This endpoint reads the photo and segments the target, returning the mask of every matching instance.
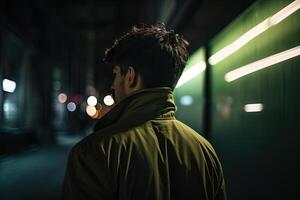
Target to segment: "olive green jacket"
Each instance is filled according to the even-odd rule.
[[[95,132],[88,136],[76,145],[70,152],[65,178],[63,192],[63,199],[72,200],[113,200],[117,199],[128,200],[169,200],[178,199],[221,200],[226,199],[224,180],[221,165],[213,148],[208,141],[186,125],[177,120],[174,115],[176,109],[171,90],[167,88],[156,88],[141,91],[130,96],[114,107],[109,113],[99,120],[95,127]]]

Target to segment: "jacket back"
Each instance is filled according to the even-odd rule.
[[[137,200],[144,199],[153,200],[186,199],[219,200],[226,199],[224,179],[221,165],[213,148],[208,141],[192,129],[175,118],[175,105],[170,103],[173,97],[168,93],[167,98],[161,98],[158,102],[157,97],[162,97],[165,92],[153,96],[153,90],[150,95],[146,93],[134,98],[137,102],[132,101],[123,109],[119,109],[122,114],[115,114],[120,118],[111,126],[107,126],[115,117],[110,118],[107,123],[102,123],[98,130],[76,145],[71,151],[66,172],[63,195],[64,199],[108,199]],[[160,106],[158,110],[165,110],[155,117],[151,116],[145,121],[147,113],[142,105],[146,105],[150,103],[143,104],[141,98]],[[144,122],[140,123],[141,118]],[[140,125],[133,125],[135,123]]]

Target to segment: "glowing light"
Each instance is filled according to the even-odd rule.
[[[88,105],[91,106],[95,106],[97,103],[97,98],[94,96],[89,96],[87,100]]]
[[[67,100],[67,95],[64,93],[60,93],[58,96],[58,101],[61,103],[65,103]]]
[[[17,112],[17,108],[16,104],[7,100],[5,102],[4,100],[3,109],[4,118],[8,120],[11,120],[16,117]]]
[[[79,104],[81,100],[81,96],[79,95],[75,95],[71,97],[71,101],[78,105]]]
[[[273,25],[277,24],[296,11],[300,8],[300,0],[296,0],[272,16],[270,20]]]
[[[269,20],[267,19],[262,22],[255,27],[250,30],[243,35],[239,38],[229,45],[225,47],[213,55],[209,58],[209,62],[211,65],[215,65],[216,64],[225,58],[232,54],[238,50],[247,43],[254,38],[260,34],[265,31],[269,28]]]
[[[69,102],[67,105],[67,107],[68,111],[73,112],[76,110],[76,104],[73,102]]]
[[[192,96],[188,95],[184,96],[183,95],[180,99],[180,103],[185,106],[187,106],[192,105],[192,104],[194,100]]]
[[[300,0],[296,0],[272,16],[266,19],[251,29],[236,40],[213,55],[209,58],[209,64],[214,65],[218,63],[238,50],[250,41],[271,27],[277,24],[296,11],[300,8]]]
[[[259,103],[255,104],[246,104],[244,107],[245,112],[261,112],[263,109],[263,104]]]
[[[96,112],[93,116],[89,116],[93,119],[99,119],[101,116],[101,114],[99,110],[96,110]]]
[[[5,102],[3,106],[3,111],[6,112],[16,112],[17,109],[15,104],[7,102]]]
[[[94,107],[96,106],[87,106],[86,109],[86,113],[90,116],[94,116],[97,112],[96,108]]]
[[[105,105],[110,106],[114,104],[114,100],[111,95],[106,95],[108,96],[105,96],[103,100]]]
[[[225,74],[225,80],[228,82],[230,82],[249,74],[262,69],[278,63],[289,59],[300,55],[300,46],[298,46],[291,49],[281,52],[265,58],[246,65],[236,69],[232,71]]]
[[[177,84],[176,87],[177,88],[181,86],[189,81],[195,77],[206,69],[206,63],[203,61],[200,62],[189,68],[185,71],[184,71]]]
[[[3,79],[2,83],[2,87],[4,91],[12,93],[15,91],[16,87],[16,82],[12,81],[13,80]]]

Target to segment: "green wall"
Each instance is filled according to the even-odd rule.
[[[212,115],[212,140],[222,161],[226,178],[229,199],[235,200],[248,199],[297,199],[300,174],[300,105],[300,85],[299,81],[300,73],[300,57],[298,56],[253,73],[231,82],[226,82],[224,78],[225,74],[237,68],[272,55],[300,45],[300,9],[287,18],[256,37],[236,52],[215,65],[211,66],[212,72],[212,86],[211,91],[213,100],[211,109]],[[210,44],[212,54],[226,46],[268,17],[274,14],[292,2],[281,0],[271,1],[258,1],[238,17],[212,40]],[[244,111],[244,104],[263,103],[263,111],[250,113]]]
[[[204,94],[204,70],[193,79],[192,79],[179,87],[175,89],[174,94],[175,100],[177,107],[176,117],[180,120],[188,125],[201,134],[204,135],[203,130],[204,127],[203,122],[203,118]],[[204,48],[201,48],[192,54],[187,63],[185,70],[186,71],[193,67],[199,63],[205,61],[205,55]],[[189,105],[183,105],[181,102],[181,98],[185,96],[189,96],[193,102]]]

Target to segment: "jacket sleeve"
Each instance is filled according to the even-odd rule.
[[[104,199],[106,200],[113,199],[113,187],[108,168],[105,161],[105,157],[101,155],[101,151],[90,150],[92,149],[88,147],[85,148],[76,146],[71,151],[69,155],[64,181],[62,196],[62,200],[92,200],[96,199],[99,200]]]

